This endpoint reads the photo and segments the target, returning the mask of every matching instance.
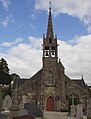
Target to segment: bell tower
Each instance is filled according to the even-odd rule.
[[[45,67],[45,63],[53,61],[57,63],[58,58],[58,54],[57,47],[58,46],[57,43],[57,36],[56,34],[54,38],[54,34],[53,31],[52,18],[51,3],[50,1],[49,5],[50,3],[49,8],[49,12],[48,21],[47,30],[46,37],[44,33],[43,38],[43,67]]]

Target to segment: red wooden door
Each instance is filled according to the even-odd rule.
[[[47,99],[46,104],[46,111],[54,111],[54,101],[53,97],[49,96]]]

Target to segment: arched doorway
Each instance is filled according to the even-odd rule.
[[[54,111],[54,98],[51,96],[49,96],[46,101],[46,111]]]

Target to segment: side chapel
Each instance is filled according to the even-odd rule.
[[[43,67],[33,76],[29,79],[20,79],[18,80],[19,90],[19,96],[26,95],[31,95],[31,100],[34,101],[35,101],[36,105],[40,107],[42,110],[51,111],[55,111],[68,110],[69,106],[69,100],[72,95],[77,99],[79,100],[79,102],[83,104],[85,108],[87,98],[89,98],[88,86],[85,83],[83,78],[78,80],[73,80],[69,78],[69,77],[65,75],[65,68],[60,60],[58,60],[58,51],[57,36],[54,36],[53,29],[52,20],[52,16],[51,7],[50,5],[49,10],[48,23],[46,37],[44,34],[43,37],[43,58],[42,56]]]

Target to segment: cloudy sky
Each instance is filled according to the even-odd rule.
[[[43,39],[42,38],[43,34],[46,34],[48,18],[48,16],[49,0],[0,0],[0,58],[3,58],[2,57],[6,59],[9,65],[10,70],[10,74],[15,73],[16,73],[21,76],[19,77],[29,78],[39,70],[42,66],[42,48],[41,44]],[[91,84],[91,31],[91,0],[78,0],[80,1],[72,0],[51,0],[52,2],[53,27],[54,33],[55,34],[57,34],[58,38],[58,44],[60,44],[59,49],[59,59],[60,57],[65,69],[66,74],[71,78],[80,79],[81,79],[81,75],[84,75],[85,82],[89,85]]]

